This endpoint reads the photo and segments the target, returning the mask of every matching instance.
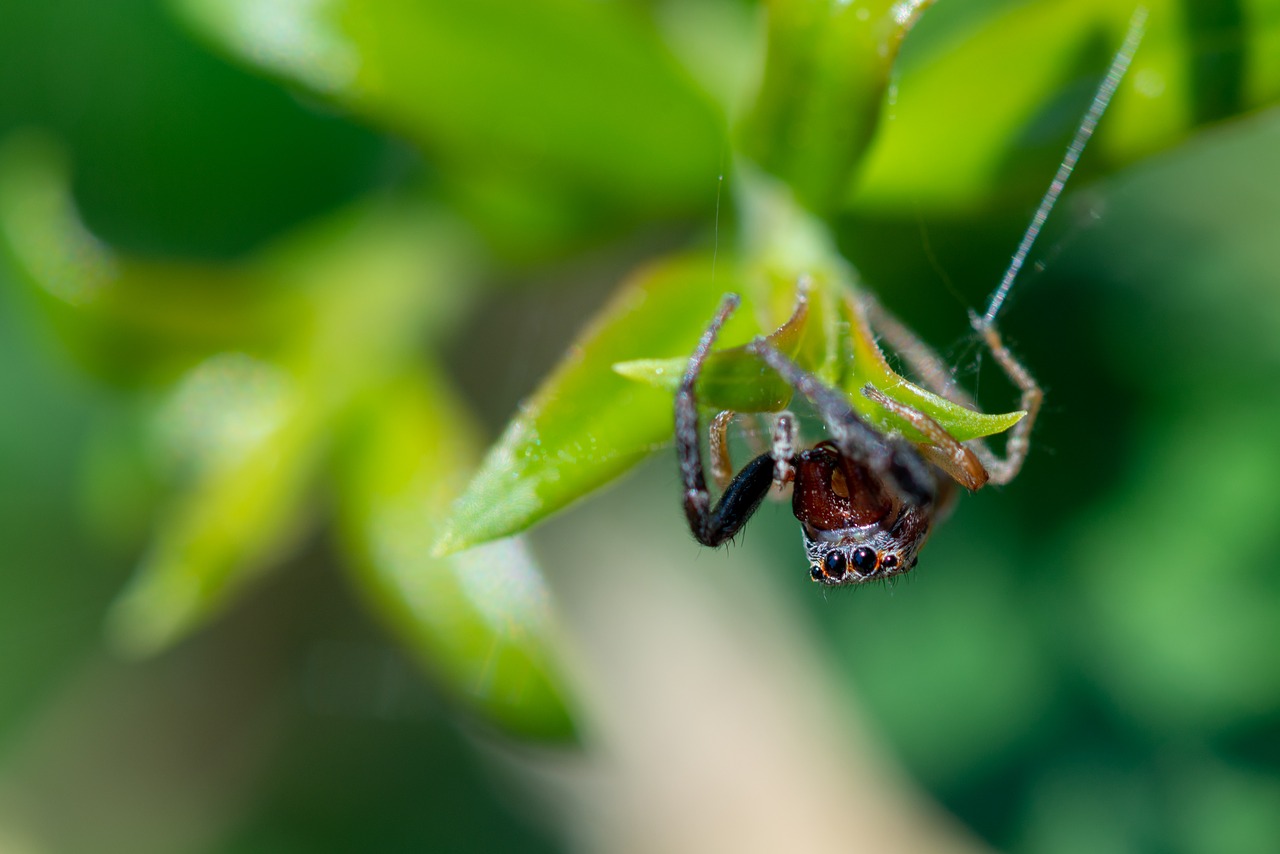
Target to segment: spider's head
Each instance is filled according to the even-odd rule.
[[[877,524],[833,530],[817,530],[808,525],[804,527],[806,551],[811,565],[811,580],[830,586],[842,586],[886,579],[907,572],[916,565],[918,553],[928,534],[931,514],[922,508],[905,507],[890,525]]]
[[[935,500],[911,500],[899,495],[867,466],[844,456],[827,442],[798,456],[793,493],[793,512],[802,525],[813,580],[833,587],[886,579],[906,572],[913,568],[940,505]]]

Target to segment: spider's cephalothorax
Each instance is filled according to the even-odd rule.
[[[928,535],[932,521],[949,494],[938,494],[922,503],[902,498],[882,481],[870,466],[843,454],[833,442],[824,442],[798,455],[794,463],[792,503],[795,516],[801,522],[812,579],[832,586],[886,579],[910,570],[916,565],[918,551]],[[945,483],[935,478],[937,484],[945,487]]]
[[[890,578],[913,569],[933,522],[948,508],[957,483],[973,491],[988,482],[1006,483],[1018,473],[1029,446],[1029,434],[1043,394],[1031,376],[1009,353],[993,326],[976,317],[974,323],[997,362],[1020,390],[1025,417],[1011,429],[1006,458],[997,457],[981,440],[959,441],[927,414],[892,399],[870,385],[862,390],[863,395],[907,422],[928,440],[917,444],[876,429],[857,415],[845,393],[807,372],[762,337],[746,347],[809,402],[827,427],[829,438],[797,454],[795,419],[787,412],[776,418],[772,449],[756,457],[730,479],[726,432],[734,413],[724,411],[711,426],[712,472],[724,492],[713,508],[703,469],[696,384],[719,329],[739,302],[735,295],[728,295],[688,361],[675,401],[675,434],[684,490],[684,506],[693,535],[702,544],[716,547],[731,539],[746,523],[773,485],[791,485],[793,512],[802,525],[812,580],[834,587]],[[857,305],[858,319],[874,328],[935,392],[967,407],[973,401],[953,384],[942,360],[868,297]],[[805,311],[806,293],[800,288],[797,318]]]

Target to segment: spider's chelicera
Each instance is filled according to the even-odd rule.
[[[675,435],[684,489],[684,507],[693,536],[705,546],[719,546],[732,538],[754,513],[771,487],[791,485],[793,512],[801,525],[813,580],[833,587],[890,578],[913,569],[932,525],[949,506],[957,484],[974,491],[987,483],[1008,483],[1020,470],[1029,446],[1029,434],[1042,399],[1042,391],[1024,367],[1009,353],[992,323],[975,316],[973,322],[996,361],[1021,392],[1021,407],[1027,415],[1012,428],[1004,457],[997,456],[982,440],[959,441],[926,413],[894,400],[868,384],[861,394],[912,425],[927,441],[913,444],[901,435],[881,432],[856,413],[845,393],[800,367],[765,338],[756,338],[747,348],[807,400],[827,427],[828,438],[797,454],[797,420],[787,411],[775,417],[771,449],[751,460],[731,479],[726,434],[735,413],[722,411],[712,422],[710,433],[713,477],[724,492],[713,507],[703,467],[696,385],[719,330],[738,303],[737,295],[726,296],[689,360],[675,399]],[[943,360],[869,297],[856,304],[856,321],[867,335],[873,327],[932,391],[960,405],[973,408],[972,398],[956,387]],[[807,295],[801,287],[797,312],[805,311]]]

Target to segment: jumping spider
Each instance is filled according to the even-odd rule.
[[[710,427],[713,476],[724,493],[712,508],[703,467],[696,384],[719,330],[740,301],[736,294],[726,296],[689,360],[675,399],[675,436],[684,490],[684,507],[693,536],[705,546],[719,546],[733,537],[752,516],[771,487],[791,485],[793,511],[802,526],[812,579],[832,587],[890,578],[911,570],[935,520],[949,508],[957,483],[972,492],[987,483],[1004,484],[1015,478],[1027,455],[1031,430],[1042,400],[1042,391],[1028,371],[1009,353],[993,323],[974,314],[971,321],[1000,367],[1019,390],[1025,416],[1011,429],[1004,458],[995,454],[981,439],[960,442],[928,414],[890,398],[870,384],[861,393],[910,424],[929,440],[916,445],[899,435],[882,433],[857,414],[844,393],[799,366],[764,338],[756,338],[747,348],[807,400],[825,424],[829,438],[798,454],[796,418],[782,411],[774,421],[772,448],[749,462],[731,479],[726,433],[735,413],[727,411],[717,414]],[[897,352],[928,389],[955,403],[974,409],[972,397],[955,386],[943,360],[869,296],[849,303],[862,333],[874,331]],[[805,310],[808,293],[799,287],[797,313]]]
[[[1029,438],[1044,395],[1035,380],[1005,347],[994,321],[1048,216],[1129,67],[1145,31],[1146,9],[1140,5],[1131,16],[1127,33],[983,316],[971,314],[971,323],[1004,373],[1020,391],[1023,416],[1010,430],[1003,458],[992,451],[982,439],[960,440],[927,413],[892,398],[870,383],[860,393],[918,434],[916,441],[877,429],[858,415],[846,393],[799,366],[766,338],[758,337],[745,348],[812,404],[830,437],[797,454],[796,418],[785,411],[774,420],[772,448],[749,462],[732,479],[726,434],[735,413],[722,411],[710,425],[713,474],[723,494],[712,508],[703,469],[696,385],[719,330],[740,301],[735,294],[726,296],[689,359],[675,398],[675,435],[684,491],[684,508],[696,540],[713,548],[729,540],[741,529],[773,486],[791,486],[793,510],[802,527],[813,580],[832,587],[890,578],[911,570],[934,522],[949,508],[957,484],[973,492],[987,483],[1006,484],[1017,475],[1029,451]],[[974,399],[955,385],[943,359],[868,295],[845,295],[845,314],[855,338],[872,343],[874,334],[893,348],[926,388],[958,406],[976,410]],[[809,294],[801,281],[793,325],[803,322]],[[871,343],[859,357],[884,360]]]

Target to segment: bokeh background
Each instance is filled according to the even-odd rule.
[[[401,481],[471,463],[636,265],[687,247],[734,251],[732,148],[723,135],[761,66],[760,9],[744,1],[511,4],[278,2],[228,4],[9,0],[0,9],[0,226],[7,249],[0,273],[0,850],[13,852],[766,851],[1266,852],[1280,850],[1280,122],[1262,83],[1280,28],[1275,3],[1155,3],[1152,22],[1175,18],[1195,86],[1165,94],[1188,131],[1166,132],[1137,155],[1087,157],[1003,320],[1008,336],[1049,392],[1030,461],[1018,481],[963,500],[902,584],[825,595],[810,583],[787,505],[765,506],[738,546],[712,554],[686,537],[670,452],[534,530],[516,550],[461,557],[453,571],[502,583],[462,605],[454,586],[419,607],[414,583],[443,512]],[[1009,409],[1013,396],[979,358],[965,319],[997,280],[1114,43],[1102,42],[1069,87],[1037,85],[1012,48],[990,60],[1009,88],[956,79],[906,160],[955,179],[940,191],[892,181],[831,211],[833,233],[866,282],[954,363],[991,409]],[[908,71],[972,39],[966,27],[1001,27],[1027,55],[1045,55],[1068,35],[1033,25],[1067,3],[942,3],[925,13],[903,51]],[[1046,109],[1004,136],[983,174],[946,165],[971,139],[961,131],[1026,83]],[[532,568],[528,595],[488,622],[483,605],[510,596],[511,577],[484,576],[488,563]],[[571,78],[588,78],[586,94],[533,98]],[[491,653],[492,686],[459,688]],[[529,671],[537,684],[511,701],[502,687]],[[334,23],[358,50],[313,24]]]

